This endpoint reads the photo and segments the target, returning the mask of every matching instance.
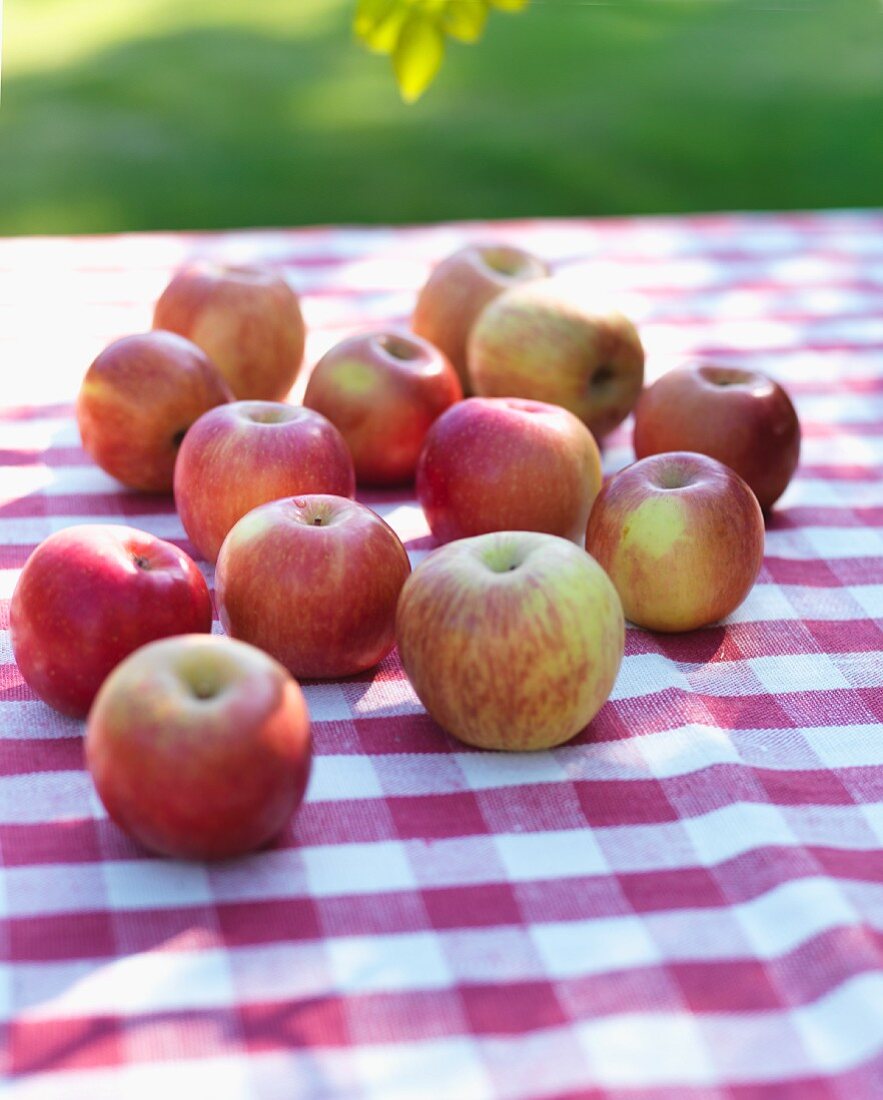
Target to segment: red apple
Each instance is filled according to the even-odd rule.
[[[416,480],[417,494],[435,538],[443,542],[498,530],[533,530],[561,536],[582,543],[589,512],[602,482],[600,455],[592,435],[578,419],[559,406],[515,399],[469,398],[452,406],[431,427],[419,461]]]
[[[330,495],[308,495],[275,501],[254,510],[237,523],[226,538],[219,555],[215,583],[221,621],[228,634],[263,648],[300,678],[336,678],[357,674],[377,664],[393,647],[396,600],[411,569],[407,554],[395,533],[374,511],[354,501]]]
[[[800,425],[794,408],[783,387],[757,371],[711,364],[696,364],[670,371],[643,392],[635,411],[634,446],[637,458],[673,450],[701,452],[733,468],[754,491],[762,508],[769,509],[785,490],[797,466],[800,448]]]
[[[594,312],[571,286],[549,279],[518,286],[495,299],[482,313],[472,331],[468,346],[468,362],[475,393],[486,396],[515,396],[562,405],[580,418],[600,441],[633,410],[643,383],[644,351],[634,324],[617,312]]]
[[[253,266],[225,266],[204,261],[188,266],[176,274],[157,302],[154,315],[154,327],[178,332],[203,348],[217,365],[238,399],[282,400],[292,388],[302,362],[305,343],[305,327],[297,295],[284,279],[273,271]]]
[[[761,567],[764,548],[764,521],[757,499],[746,483],[728,467],[707,456],[685,452],[671,452],[645,458],[619,472],[605,485],[595,502],[588,524],[586,548],[609,574],[621,598],[626,617],[638,625],[657,631],[682,632],[713,623],[730,614],[748,595]]]
[[[281,665],[255,648],[227,638],[193,635],[166,639],[144,646],[121,663],[104,683],[89,714],[85,743],[87,763],[101,799],[113,821],[148,849],[169,856],[188,859],[222,859],[253,851],[277,836],[302,801],[310,771],[311,751],[309,714],[300,688]]]
[[[212,604],[206,582],[194,562],[176,546],[134,528],[111,525],[75,525],[48,537],[28,558],[13,593],[10,609],[11,644],[21,675],[36,694],[55,709],[74,717],[84,717],[107,674],[126,656],[149,641],[180,633],[210,632],[212,623]]]
[[[304,405],[322,413],[340,430],[352,454],[357,481],[361,484],[387,486],[412,481],[418,458],[430,426],[444,410],[463,396],[456,373],[441,352],[423,339],[404,333],[388,331],[352,337],[335,346],[315,365],[304,396]]]
[[[232,394],[210,359],[194,344],[173,333],[157,331],[119,339],[103,351],[90,366],[80,389],[76,407],[77,421],[85,450],[102,469],[130,487],[146,491],[169,491],[172,486],[174,466],[179,446],[190,425],[207,410],[232,400]]]
[[[544,262],[522,249],[502,244],[487,243],[469,245],[452,254],[435,267],[418,296],[413,319],[413,330],[442,350],[457,371],[465,394],[471,393],[471,382],[468,374],[466,350],[469,333],[482,309],[505,290],[524,282],[541,278],[550,274]]]
[[[324,492],[351,497],[356,490],[352,460],[342,435],[325,417],[315,411],[277,402],[233,402],[204,416],[193,427],[181,447],[175,471],[174,486],[176,508],[188,536],[204,558],[214,563],[226,534],[241,517],[260,504],[298,493]]]
[[[439,725],[464,742],[481,748],[507,750],[545,750],[570,739],[595,716],[612,689],[624,652],[624,620],[619,598],[608,577],[594,560],[570,541],[534,532],[502,532],[456,541],[430,554],[406,581],[398,606],[396,634],[401,660],[420,700]]]

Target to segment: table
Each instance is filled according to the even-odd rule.
[[[0,858],[0,1094],[13,1100],[178,1098],[508,1098],[880,1098],[883,1085],[883,212],[596,220],[0,241]],[[503,238],[537,251],[600,298],[612,297],[641,324],[652,377],[694,352],[727,357],[773,373],[794,395],[805,428],[801,470],[768,524],[766,561],[754,593],[726,624],[676,638],[629,629],[624,663],[611,699],[586,733],[557,751],[519,758],[472,752],[446,738],[423,713],[393,654],[373,674],[340,683],[306,684],[317,754],[309,796],[295,826],[271,850],[228,865],[190,865],[149,858],[107,821],[83,770],[81,728],[35,700],[16,672],[7,632],[9,597],[26,555],[49,533],[77,521],[126,521],[188,546],[169,500],[127,493],[86,460],[69,406],[88,362],[111,337],[149,327],[151,305],[176,264],[193,255],[277,264],[303,294],[311,332],[306,361],[357,328],[406,318],[431,262],[469,239]],[[421,512],[407,492],[365,497],[400,532],[416,562],[431,546]],[[608,471],[631,460],[626,428],[606,448]]]

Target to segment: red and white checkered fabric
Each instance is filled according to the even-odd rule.
[[[332,230],[0,242],[0,877],[0,1093],[11,1100],[139,1100],[158,1096],[245,1100],[352,1097],[368,1100],[570,1098],[877,1100],[883,1096],[883,221],[881,213],[602,221],[539,221],[393,230]],[[308,362],[348,331],[406,318],[431,263],[468,239],[504,238],[534,250],[639,321],[652,377],[695,351],[741,361],[777,376],[795,397],[805,430],[801,470],[769,522],[765,566],[753,593],[727,624],[675,638],[628,630],[625,660],[611,699],[584,735],[553,753],[511,757],[470,751],[446,738],[422,711],[393,654],[374,674],[341,683],[306,684],[318,755],[308,799],[294,827],[273,849],[230,865],[189,865],[148,858],[107,821],[83,769],[81,724],[61,718],[32,697],[13,664],[8,632],[8,600],[25,557],[48,534],[76,521],[125,521],[188,546],[170,501],[124,492],[81,453],[70,403],[89,361],[110,338],[149,327],[150,307],[175,264],[195,254],[279,264],[303,295],[311,333]],[[399,531],[417,560],[431,546],[420,510],[406,493],[365,496]],[[631,460],[626,429],[607,449],[608,470]]]

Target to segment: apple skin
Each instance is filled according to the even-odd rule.
[[[702,363],[669,371],[643,392],[635,410],[634,447],[637,458],[672,450],[685,450],[707,454],[735,470],[755,492],[762,509],[768,510],[783,493],[798,465],[801,439],[800,424],[793,405],[783,388],[763,373],[734,367]]]
[[[293,494],[320,492],[352,497],[355,492],[355,477],[351,457],[341,433],[323,416],[315,411],[282,403],[253,401],[231,403],[204,416],[192,427],[180,449],[174,477],[174,493],[177,511],[188,536],[204,559],[214,563],[226,534],[241,517],[258,505]]]
[[[182,438],[193,422],[207,410],[232,400],[233,395],[217,369],[201,349],[176,334],[156,331],[119,339],[107,347],[89,367],[76,400],[76,416],[84,448],[99,467],[129,487],[149,492],[168,492],[172,487],[174,465]]]
[[[546,277],[550,273],[545,263],[525,250],[500,243],[471,244],[455,252],[436,266],[418,296],[412,323],[413,331],[431,342],[445,354],[458,374],[464,393],[471,394],[472,386],[468,372],[466,348],[469,334],[477,318],[486,305],[503,292],[521,283]]]
[[[377,664],[394,646],[396,602],[410,570],[409,558],[397,535],[378,515],[362,504],[340,497],[318,494],[278,500],[253,510],[233,527],[220,550],[215,580],[220,619],[226,633],[266,650],[298,678],[337,678],[357,674]]]
[[[469,398],[453,406],[438,419],[429,431],[417,468],[416,491],[435,539],[444,542],[499,530],[533,530],[567,538],[582,545],[589,512],[602,483],[600,455],[592,435],[578,419],[559,406],[511,398]]]
[[[462,398],[462,388],[455,372],[441,351],[423,339],[394,330],[355,336],[336,345],[317,363],[310,377],[303,404],[323,414],[340,430],[352,454],[358,484],[393,487],[413,480],[418,457],[430,426],[445,409]]]
[[[123,661],[105,681],[89,714],[85,742],[87,764],[99,795],[112,820],[150,851],[177,858],[213,860],[239,856],[263,846],[282,830],[303,799],[310,773],[311,749],[309,714],[301,689],[281,665],[255,648],[227,638],[192,635],[167,639],[146,645]]]
[[[636,405],[643,383],[644,351],[635,326],[624,316],[615,312],[593,312],[585,306],[575,289],[550,278],[516,287],[495,299],[482,313],[468,338],[468,363],[475,393],[485,396],[515,396],[562,405],[584,422],[599,441],[623,421]]]
[[[155,305],[153,327],[180,333],[201,347],[217,365],[237,399],[282,400],[291,390],[302,363],[305,344],[305,326],[298,297],[283,277],[270,270],[254,266],[229,266],[203,261],[185,267],[175,275]]]
[[[569,541],[535,532],[502,532],[456,541],[428,555],[406,582],[399,601],[396,630],[400,658],[420,700],[438,725],[462,741],[479,748],[515,751],[547,749],[571,739],[593,718],[609,695],[621,663],[624,647],[624,620],[619,598],[607,575],[589,555]]]
[[[143,644],[172,634],[210,632],[212,624],[212,603],[207,584],[194,562],[176,546],[134,528],[114,525],[75,525],[49,536],[27,559],[13,593],[10,609],[10,625],[13,653],[23,678],[39,697],[61,713],[77,718],[84,717],[104,679],[119,662]]]
[[[671,452],[644,458],[614,475],[602,490],[594,504],[587,528],[586,547],[608,573],[620,596],[627,620],[653,631],[682,632],[705,626],[724,618],[742,603],[752,588],[762,564],[764,548],[764,518],[754,493],[736,473],[713,458],[690,452]]]

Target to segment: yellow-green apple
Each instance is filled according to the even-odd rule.
[[[14,588],[10,609],[10,625],[13,653],[24,680],[39,697],[60,712],[75,717],[84,717],[104,679],[119,662],[144,643],[171,635],[211,631],[212,607],[208,586],[194,562],[179,548],[142,531],[119,525],[74,525],[50,536],[31,553]]]
[[[401,661],[421,702],[441,727],[464,742],[481,748],[518,751],[547,749],[572,738],[593,718],[610,694],[624,651],[624,619],[618,595],[604,571],[582,548],[558,537],[532,532],[502,532],[455,541],[432,553],[419,565],[404,586],[397,611],[396,634]]]
[[[157,301],[154,314],[154,327],[177,332],[199,345],[215,362],[238,399],[282,400],[292,388],[302,362],[305,343],[305,327],[298,297],[283,277],[268,269],[255,266],[225,266],[209,262],[199,262],[188,266],[177,273]]]
[[[468,342],[468,367],[476,394],[487,396],[515,396],[558,404],[570,410],[586,424],[599,442],[633,410],[643,384],[644,352],[636,327],[621,313],[597,311],[590,308],[572,285],[549,279],[518,286],[495,299],[479,316]]]
[[[385,486],[402,484],[413,479],[417,461],[430,426],[444,410],[462,397],[462,389],[454,370],[440,350],[419,337],[396,331],[384,331],[351,337],[335,346],[317,363],[310,377],[303,404],[323,414],[340,430],[352,454],[358,484]]]
[[[637,458],[673,450],[700,452],[718,460],[735,470],[751,486],[763,510],[769,509],[786,488],[798,464],[801,435],[796,411],[783,387],[762,373],[738,367],[701,363],[670,370],[642,393],[635,411],[634,446]]]
[[[174,484],[175,504],[186,533],[202,557],[214,563],[226,534],[240,518],[258,505],[294,494],[322,492],[351,497],[355,491],[355,478],[351,456],[342,435],[324,416],[312,410],[277,402],[246,401],[233,403],[211,411],[194,424],[181,447],[175,470]]]
[[[334,678],[357,674],[377,664],[393,647],[396,601],[411,568],[407,554],[395,533],[376,513],[355,501],[331,495],[314,494],[274,501],[251,511],[232,528],[220,551],[215,579],[220,618],[226,633],[263,648],[299,677]]]
[[[500,243],[471,244],[455,252],[436,266],[418,295],[412,325],[414,332],[428,340],[442,350],[457,371],[465,394],[471,393],[471,383],[468,375],[466,350],[468,335],[479,314],[488,303],[506,290],[521,283],[545,277],[550,273],[544,262],[525,250]]]
[[[443,542],[499,530],[531,530],[561,536],[582,544],[589,512],[602,483],[600,456],[592,435],[576,417],[559,406],[513,398],[469,398],[447,409],[430,429],[417,467],[416,492],[436,540]]]
[[[191,424],[207,410],[233,400],[233,395],[213,363],[200,348],[176,334],[158,331],[119,339],[107,347],[89,367],[80,389],[76,405],[76,415],[84,448],[100,467],[130,488],[162,493],[171,490],[178,447]]]
[[[691,452],[670,452],[641,459],[612,477],[596,499],[587,527],[586,548],[609,574],[618,592],[627,618],[638,625],[657,631],[682,632],[711,624],[727,616],[741,604],[753,586],[762,563],[764,547],[764,518],[753,491],[733,470],[712,458]]]
[[[85,744],[87,764],[99,795],[112,820],[148,849],[175,858],[211,860],[238,856],[263,846],[282,830],[301,803],[309,777],[311,757],[310,723],[306,703],[298,684],[278,662],[252,646],[226,638],[192,635],[161,640],[144,646],[124,660],[105,681],[88,716]]]

